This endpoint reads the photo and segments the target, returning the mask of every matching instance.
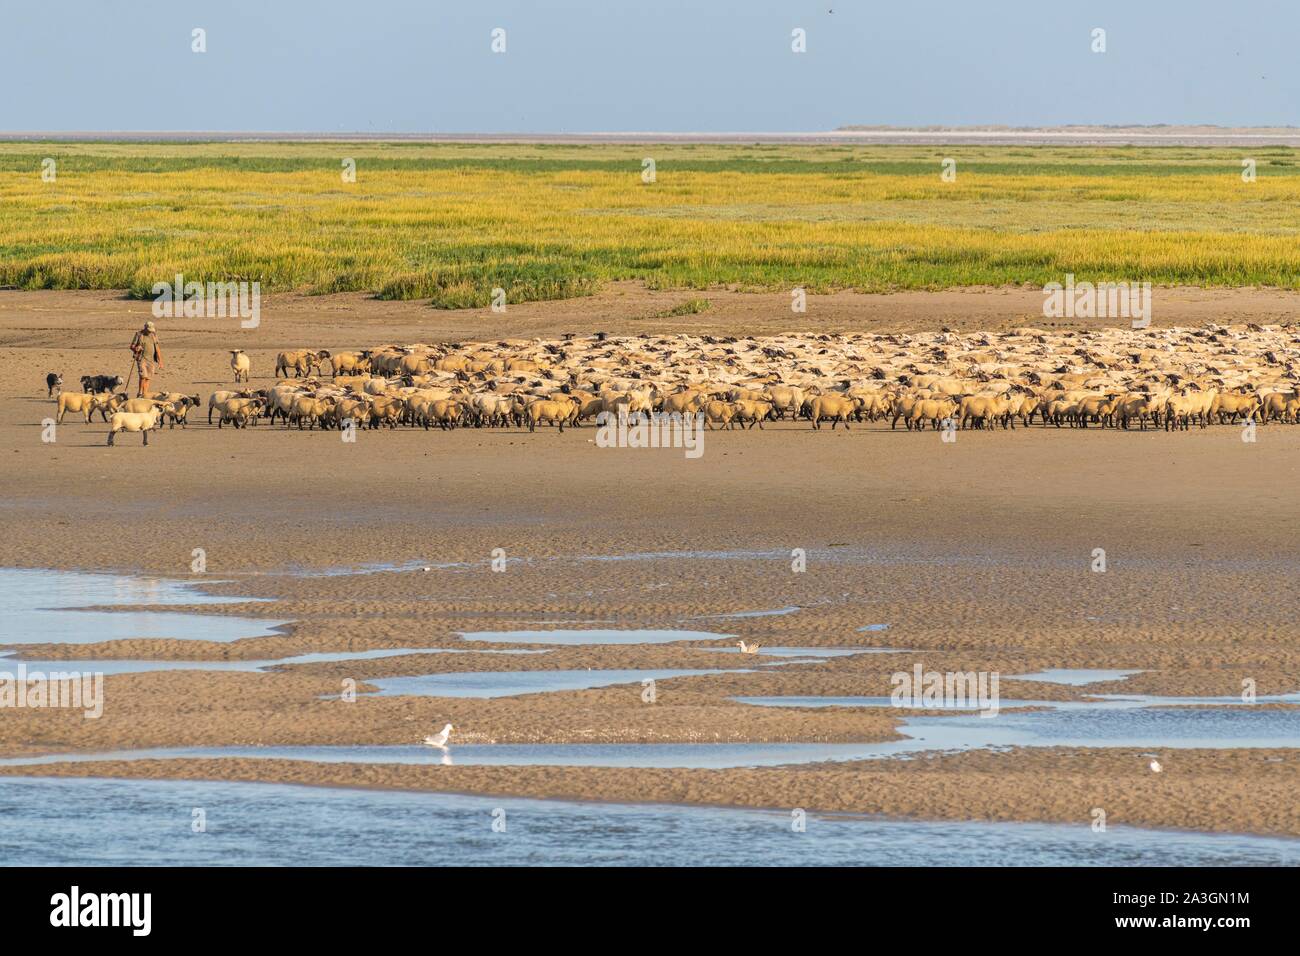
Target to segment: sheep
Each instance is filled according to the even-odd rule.
[[[1248,393],[1226,392],[1220,392],[1215,397],[1210,410],[1210,415],[1218,417],[1220,425],[1235,421],[1239,417],[1243,420],[1251,419],[1257,415],[1262,404],[1258,395]]]
[[[733,401],[736,410],[734,420],[744,426],[744,422],[749,422],[748,427],[751,431],[756,424],[761,431],[763,427],[762,422],[774,416],[774,406],[769,402],[765,401],[740,399]]]
[[[246,353],[242,350],[230,350],[230,366],[234,372],[236,383],[249,381],[250,370],[251,366],[250,360]]]
[[[529,431],[534,432],[539,421],[558,425],[562,435],[565,422],[572,422],[577,414],[577,404],[571,401],[538,400],[526,405],[525,414],[529,424]]]
[[[574,425],[602,412],[637,416],[704,413],[709,427],[765,427],[767,420],[807,417],[817,429],[829,417],[833,426],[888,418],[893,429],[902,418],[910,431],[954,417],[962,428],[1032,424],[1035,416],[1058,428],[1131,427],[1223,424],[1243,418],[1292,420],[1300,416],[1300,399],[1294,394],[1300,367],[1294,332],[1281,329],[1215,336],[1179,329],[1137,332],[1126,329],[1053,333],[1030,329],[965,334],[861,335],[787,335],[766,339],[700,336],[564,337],[562,341],[504,341],[440,346],[388,344],[332,356],[334,388],[312,379],[306,357],[286,352],[276,365],[294,384],[242,395],[264,395],[272,418],[286,415],[299,399],[325,402],[325,412],[297,420],[301,427],[330,427],[342,417],[378,425],[503,427],[524,424]],[[146,396],[171,399],[181,412],[186,406],[173,394]]]
[[[106,422],[108,412],[116,409],[120,398],[109,393],[92,394],[61,392],[57,398],[57,409],[56,422],[61,425],[67,412],[84,413],[86,423],[90,423],[92,412],[100,411],[102,419]]]
[[[1206,428],[1210,415],[1210,410],[1217,397],[1217,391],[1195,392],[1184,389],[1181,393],[1170,396],[1166,404],[1166,431],[1176,428],[1189,429],[1191,421],[1197,421],[1200,428]]]
[[[911,404],[908,411],[905,422],[909,430],[923,430],[925,421],[929,421],[933,429],[938,429],[942,420],[954,418],[957,410],[955,403],[949,399],[921,399]]]
[[[138,398],[126,400],[121,404],[119,410],[128,413],[139,413],[146,412],[161,407],[164,403],[158,400],[149,398]]]
[[[994,421],[1000,420],[1004,428],[1014,428],[1011,418],[1012,402],[1005,396],[974,395],[962,397],[958,410],[959,429],[965,430],[970,422],[974,428],[979,428]]]
[[[1128,429],[1130,421],[1137,418],[1141,430],[1145,431],[1147,427],[1147,421],[1149,417],[1154,428],[1159,426],[1160,406],[1152,396],[1145,394],[1129,394],[1118,399],[1115,410],[1121,429]]]
[[[1297,394],[1293,392],[1274,392],[1259,395],[1259,411],[1261,423],[1267,423],[1270,419],[1275,417],[1283,421],[1294,420],[1294,412],[1288,410],[1291,403],[1295,401]]]
[[[713,400],[705,403],[703,409],[706,425],[711,431],[715,424],[730,428],[736,426],[735,417],[738,410],[736,405],[731,402]]]
[[[835,428],[836,424],[842,423],[849,429],[848,419],[857,411],[859,404],[857,400],[844,395],[826,394],[811,399],[810,414],[813,429],[821,429],[821,420],[828,418],[832,420],[831,431]]]
[[[804,402],[804,392],[801,388],[786,386],[769,386],[765,399],[771,403],[778,419],[783,418],[785,412],[789,411],[792,417],[796,417]]]
[[[666,413],[676,413],[682,415],[688,415],[700,410],[704,403],[704,395],[700,392],[692,390],[685,390],[665,396],[660,409]]]
[[[263,400],[259,398],[252,398],[234,397],[217,403],[215,407],[219,414],[218,423],[219,430],[229,421],[236,429],[245,427],[259,415],[262,409]]]
[[[441,429],[445,430],[456,427],[460,420],[463,411],[462,407],[457,401],[449,399],[418,399],[417,404],[417,415],[424,428],[428,430],[431,424],[438,424]]]
[[[297,350],[281,352],[277,355],[275,375],[278,379],[282,372],[285,378],[289,378],[289,370],[294,371],[294,377],[306,377],[315,371],[325,360],[330,358],[330,352],[324,351]]]
[[[162,410],[161,406],[156,406],[147,411],[141,412],[114,412],[111,419],[107,442],[109,446],[115,445],[115,436],[119,431],[142,432],[143,445],[147,446],[149,442],[149,432],[159,427]]]
[[[377,396],[370,402],[371,417],[370,428],[377,428],[384,424],[391,428],[395,428],[408,409],[404,400],[395,396]]]
[[[310,430],[314,430],[317,424],[326,427],[335,404],[328,400],[312,396],[300,395],[294,399],[291,406],[286,419],[286,427],[296,422],[300,431],[304,428],[302,423],[307,422]]]
[[[174,397],[169,396],[164,406],[168,409],[165,413],[165,417],[169,422],[169,429],[174,429],[178,422],[183,429],[187,428],[188,415],[191,408],[199,406],[198,396],[182,396],[178,402]]]
[[[1110,422],[1117,403],[1117,396],[1088,397],[1075,404],[1073,411],[1076,423],[1081,428],[1087,428],[1090,420],[1100,423],[1104,427]]]
[[[208,424],[212,424],[212,413],[215,407],[219,404],[233,398],[247,398],[253,396],[253,392],[249,390],[232,391],[228,390],[219,390],[211,394],[208,401]]]

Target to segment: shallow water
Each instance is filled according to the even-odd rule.
[[[792,832],[790,812],[586,803],[239,783],[35,778],[0,780],[0,862],[13,865],[272,865],[276,866],[399,865],[611,865],[674,866],[854,865],[1123,866],[1300,865],[1300,841],[1292,839],[1143,830],[1114,826],[1095,834],[1087,824],[961,823],[900,821],[809,814],[805,833]],[[194,808],[205,809],[206,832],[193,833]],[[492,832],[494,810],[504,811],[505,832]]]
[[[735,636],[703,631],[643,629],[549,629],[537,630],[461,632],[459,636],[466,640],[493,642],[564,645],[568,646],[591,645],[611,645],[657,643],[667,643],[686,640],[718,640]]]
[[[23,765],[110,760],[229,758],[301,760],[328,763],[360,763],[464,766],[479,765],[568,766],[723,769],[864,759],[878,754],[880,743],[700,743],[596,744],[456,744],[454,732],[451,745],[444,751],[418,743],[390,745],[242,746],[153,748],[86,754],[27,756],[0,759],[0,764]]]
[[[1073,686],[1084,686],[1091,684],[1123,679],[1145,672],[1139,669],[1080,669],[1050,668],[1029,674],[1007,675],[1007,679],[1036,681]]]
[[[796,613],[804,608],[797,606],[786,606],[781,608],[761,610],[753,610],[697,616],[687,620],[733,619],[758,618],[763,617],[784,616]]]
[[[1234,698],[1172,698],[1112,695],[1095,700],[1062,702],[1002,699],[996,716],[982,717],[971,707],[959,713],[930,716],[908,716],[898,729],[910,739],[877,744],[879,757],[930,751],[1022,747],[1139,747],[1155,749],[1220,748],[1300,748],[1300,711],[1230,706],[1241,702]],[[889,697],[735,697],[742,703],[765,706],[892,706]],[[1037,712],[1011,713],[1008,708],[1029,706],[1048,708]],[[1300,694],[1259,700],[1263,702],[1300,699]],[[1169,707],[1170,702],[1189,705]]]
[[[278,659],[232,661],[92,659],[41,660],[0,656],[0,673],[13,673],[20,662],[29,674],[38,671],[45,673],[60,671],[102,673],[106,675],[149,672],[187,670],[250,672],[261,671],[281,665],[370,660],[418,654],[461,653],[505,654],[516,655],[550,653],[539,649],[498,649],[476,650],[452,648],[406,648],[374,650],[361,652],[316,652]]]
[[[0,632],[0,645],[36,643],[87,643],[130,638],[186,639],[225,642],[274,634],[283,621],[176,612],[79,610],[91,606],[132,605],[158,606],[244,603],[253,599],[207,595],[196,589],[194,584],[168,579],[106,574],[24,569],[0,569],[0,607],[6,608]]]
[[[770,646],[761,645],[757,652],[758,656],[771,656],[801,658],[828,658],[866,654],[909,653],[905,650],[890,648],[850,647],[822,647]],[[720,652],[741,653],[738,647],[709,647],[692,649]]]
[[[493,698],[547,692],[589,689],[620,684],[637,683],[636,693],[640,693],[640,682],[644,680],[665,680],[674,677],[724,673],[718,669],[644,670],[595,669],[591,670],[504,671],[498,672],[456,672],[366,679],[365,683],[378,687],[379,691],[371,696],[400,696],[407,695],[448,697]],[[748,671],[727,671],[727,673],[744,673]]]

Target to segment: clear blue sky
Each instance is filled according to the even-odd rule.
[[[1300,3],[1295,0],[876,0],[801,2],[769,0],[154,0],[61,0],[56,4],[13,0],[5,5],[0,41],[0,130],[196,130],[416,132],[741,131],[817,131],[842,125],[1215,123],[1225,125],[1300,125]],[[190,53],[190,31],[207,29],[208,53]],[[807,30],[808,53],[790,52],[790,30]],[[507,54],[490,52],[490,30],[507,30]],[[1107,53],[1090,52],[1092,28],[1107,29]]]

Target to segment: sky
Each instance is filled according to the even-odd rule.
[[[1139,124],[1300,125],[1300,4],[1294,0],[1104,0],[821,0],[815,3],[765,0],[62,0],[55,5],[8,0],[0,27],[0,131],[225,131],[394,133],[647,131],[670,132],[812,132],[848,125],[980,125]],[[206,30],[206,53],[191,52],[193,29]],[[793,53],[791,31],[806,30],[806,53]],[[1105,29],[1106,52],[1093,53],[1093,29]],[[491,51],[495,28],[505,30],[505,53]]]

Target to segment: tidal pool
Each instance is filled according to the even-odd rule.
[[[718,640],[735,636],[710,632],[685,630],[629,629],[549,629],[536,630],[461,632],[459,636],[466,640],[493,642],[537,644],[553,644],[570,646],[666,643],[689,640]]]
[[[1050,668],[1029,674],[1007,675],[1007,679],[1037,681],[1072,686],[1080,686],[1123,679],[1145,672],[1139,669],[1080,669]]]
[[[288,621],[150,610],[87,610],[96,606],[137,605],[164,607],[171,605],[217,605],[247,602],[254,599],[208,595],[198,590],[194,583],[151,577],[29,569],[0,569],[0,606],[6,609],[0,629],[0,644],[89,643],[120,639],[147,638],[201,640],[224,642],[270,635]]]

